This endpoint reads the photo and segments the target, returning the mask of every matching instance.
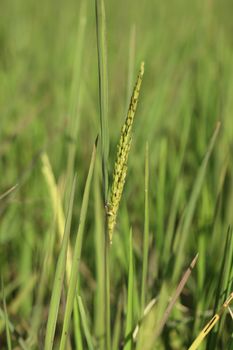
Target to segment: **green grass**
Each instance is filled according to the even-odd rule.
[[[233,240],[232,236],[233,178],[232,152],[233,138],[233,79],[232,2],[211,0],[188,2],[184,0],[135,2],[131,0],[127,2],[109,0],[56,2],[24,0],[23,2],[3,0],[1,4],[0,41],[0,175],[0,259],[2,286],[0,293],[0,349],[46,349],[155,350],[187,349],[233,290]],[[112,177],[121,130],[126,117],[134,84],[142,61],[145,61],[145,71],[133,128],[127,175],[117,216],[112,245],[108,243],[106,204],[109,200]],[[233,329],[232,320],[227,310],[201,344],[199,350],[232,349]],[[199,253],[195,267],[190,271],[190,261]],[[98,148],[92,152],[93,142],[99,134]]]

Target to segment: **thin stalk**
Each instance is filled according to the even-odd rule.
[[[146,294],[146,281],[148,269],[148,260],[149,238],[149,201],[148,196],[149,174],[149,165],[148,146],[148,142],[146,143],[145,160],[145,185],[144,189],[145,193],[145,198],[144,219],[144,235],[143,250],[143,254],[142,275],[142,279],[141,300],[141,317],[145,308]]]
[[[105,9],[104,0],[96,0],[96,22],[97,40],[98,62],[99,84],[99,95],[100,117],[101,141],[101,153],[102,165],[103,181],[103,185],[104,203],[107,204],[108,188],[108,164],[109,144],[108,121],[108,84],[107,61],[107,54],[106,31],[106,24]]]
[[[127,308],[126,325],[125,334],[126,342],[124,346],[123,350],[132,350],[132,338],[133,318],[133,299],[134,285],[134,281],[133,250],[132,233],[132,229],[130,230],[129,243],[129,259],[128,280],[128,287],[127,304]]]
[[[106,29],[106,21],[104,0],[95,0],[96,10],[96,24],[97,42],[98,62],[99,84],[99,95],[100,117],[101,141],[101,157],[102,167],[103,185],[102,183],[103,191],[104,207],[106,207],[108,198],[108,165],[109,143],[108,116],[108,84],[107,61],[107,52]],[[104,309],[106,331],[105,329],[105,350],[111,350],[110,313],[110,287],[109,264],[109,242],[107,224],[107,214],[105,211],[105,228],[104,232],[105,236],[105,247],[104,251],[105,269],[105,279],[104,283],[105,287],[105,311]]]

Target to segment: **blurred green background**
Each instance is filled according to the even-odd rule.
[[[216,301],[220,304],[232,289],[232,244],[228,243],[224,254],[228,226],[232,224],[233,193],[232,164],[233,134],[233,24],[232,20],[233,2],[212,0],[129,1],[106,1],[109,87],[110,181],[121,126],[125,117],[130,95],[141,61],[145,60],[145,75],[133,132],[133,141],[126,184],[117,224],[117,230],[111,253],[113,329],[119,294],[124,300],[127,277],[127,247],[129,227],[133,226],[133,234],[137,283],[140,288],[144,215],[144,169],[146,140],[149,145],[150,180],[149,187],[150,239],[147,301],[158,295],[162,285],[166,284],[169,295],[194,255],[199,251],[199,261],[178,308],[166,328],[165,340],[162,336],[159,349],[186,349],[211,315]],[[75,168],[78,178],[73,219],[74,229],[77,225],[83,190],[93,144],[99,129],[98,72],[96,39],[95,6],[93,1],[63,1],[1,0],[0,37],[0,195],[17,183],[18,188],[0,201],[0,263],[10,318],[24,339],[28,337],[45,247],[44,243],[54,221],[47,189],[41,170],[40,154],[43,150],[48,153],[56,179],[62,189],[66,175],[70,149],[75,146]],[[81,288],[87,307],[92,330],[94,326],[95,266],[95,198],[91,195],[82,256],[84,265],[81,275]],[[221,121],[221,129],[206,169],[185,234],[180,227],[184,221],[198,174],[217,121]],[[232,322],[227,315],[227,322],[222,324],[215,333],[218,339],[214,346],[204,344],[203,349],[231,349]],[[41,318],[42,340],[55,267],[51,265],[51,274],[44,300],[44,310]],[[6,347],[4,325],[1,319],[1,349]],[[182,257],[175,277],[173,268],[178,254]],[[188,238],[179,252],[179,234]],[[225,256],[229,266],[225,274],[221,269]],[[77,129],[77,137],[73,139],[73,129]],[[165,245],[169,236],[172,246]],[[135,321],[139,306],[135,306]],[[126,312],[123,301],[122,316]],[[12,336],[16,344],[17,334]]]

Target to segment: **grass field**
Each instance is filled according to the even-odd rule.
[[[203,328],[219,309],[222,316],[199,346],[200,350],[233,350],[233,325],[230,310],[222,305],[233,290],[233,238],[232,234],[233,182],[233,57],[232,18],[233,4],[231,0],[109,1],[62,1],[2,0],[0,22],[0,263],[1,280],[0,301],[0,349],[155,350],[188,349]],[[132,130],[132,140],[128,162],[124,162],[120,178],[127,174],[110,245],[109,236],[109,220],[115,221],[111,189],[118,145],[120,137],[130,143],[130,135],[121,132],[128,110],[133,89],[142,61],[146,64]],[[118,180],[118,186],[122,186],[123,180]]]

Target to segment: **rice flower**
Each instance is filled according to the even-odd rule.
[[[132,137],[132,127],[137,106],[139,95],[141,85],[144,72],[144,62],[142,62],[137,80],[134,88],[125,122],[121,130],[121,134],[119,142],[117,148],[117,154],[114,169],[113,177],[113,181],[110,194],[110,199],[107,207],[108,227],[108,231],[110,243],[112,243],[112,239],[114,228],[116,223],[116,219],[119,206],[123,190],[126,176],[127,172],[127,164],[128,158]]]

